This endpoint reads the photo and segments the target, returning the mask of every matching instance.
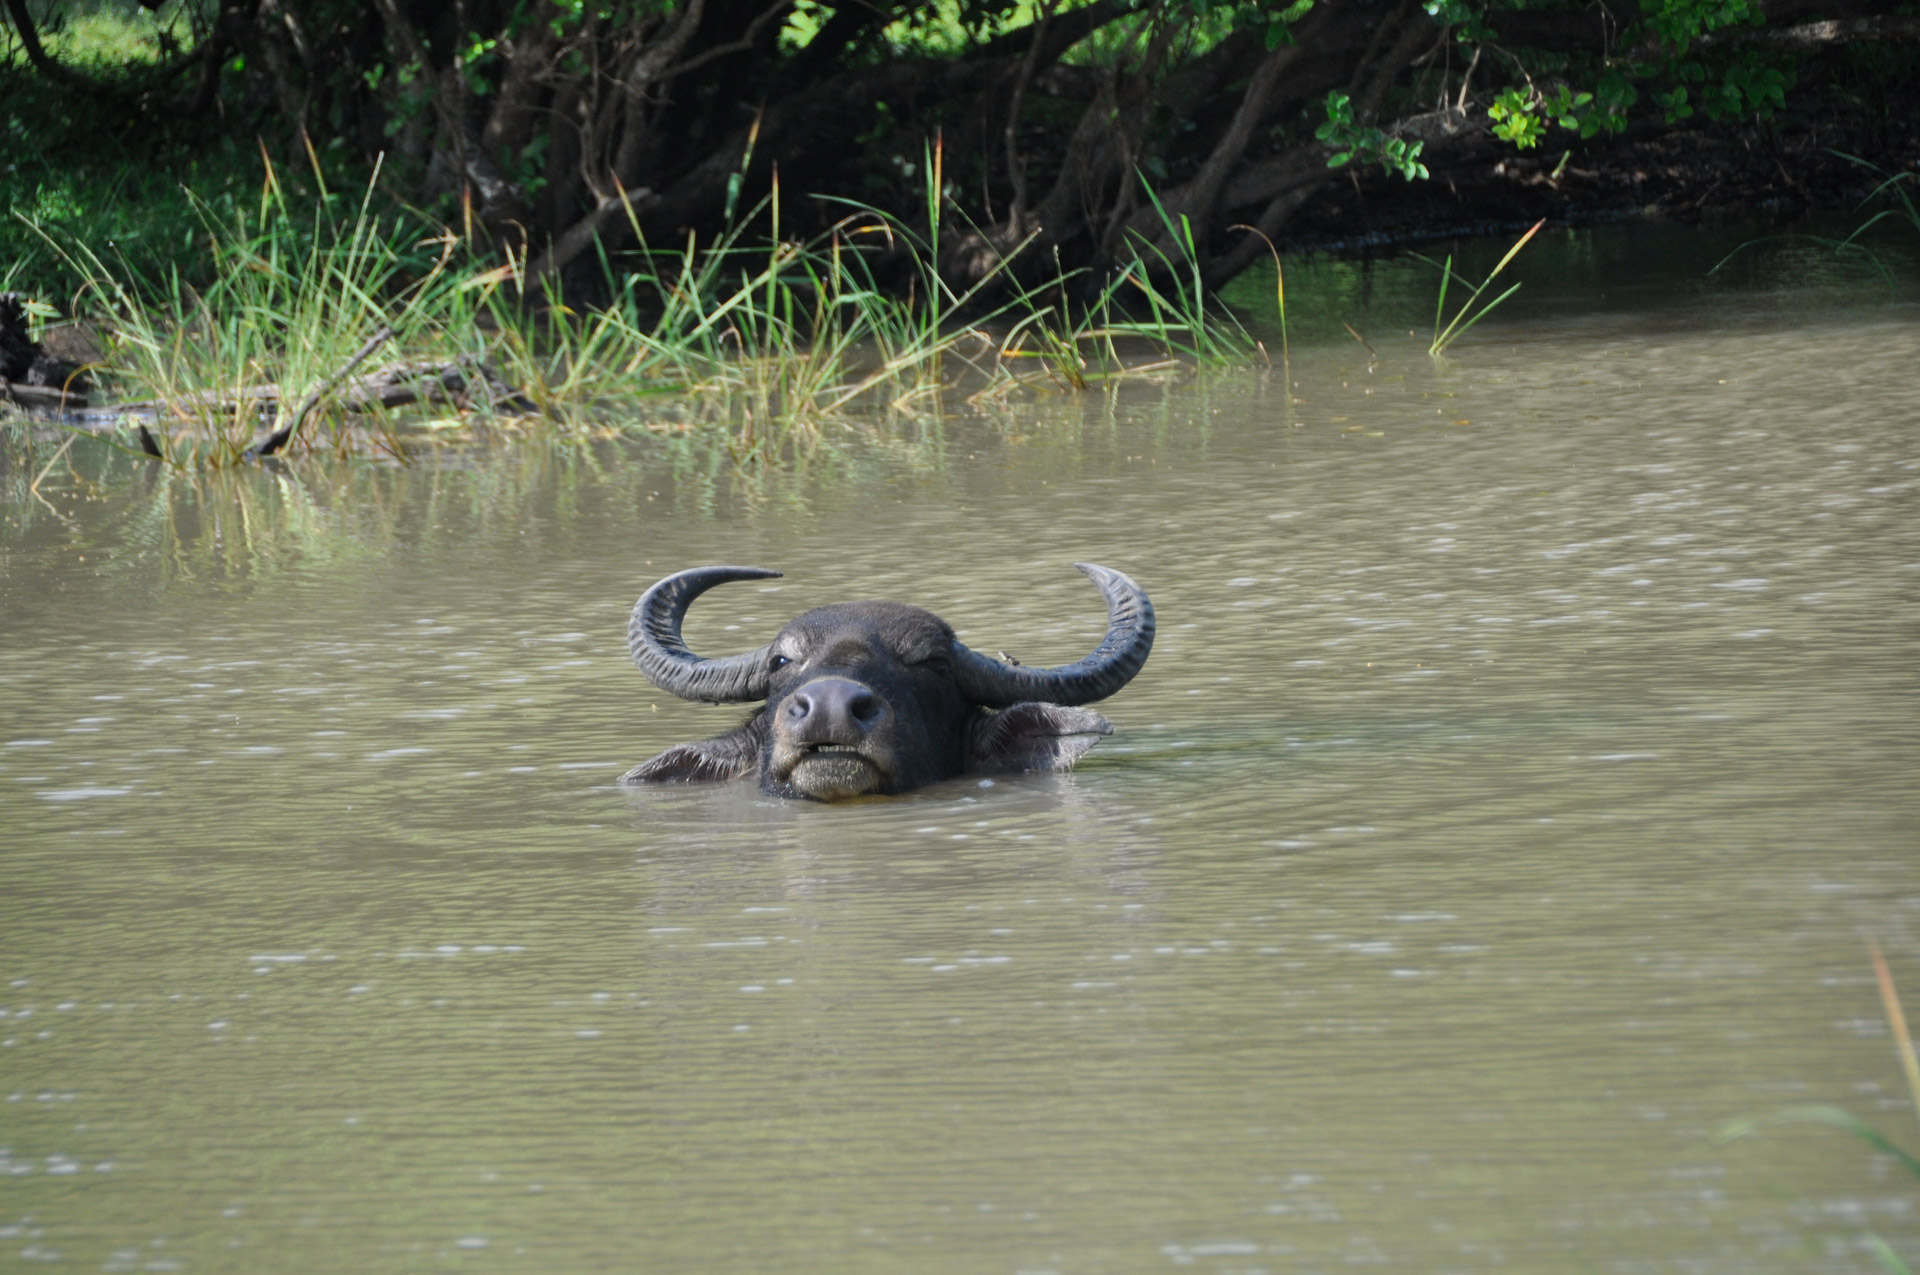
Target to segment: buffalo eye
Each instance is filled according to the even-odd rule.
[[[938,675],[944,676],[952,671],[952,661],[950,656],[944,653],[937,653],[918,662],[919,666]]]
[[[770,657],[769,666],[770,671],[777,671],[789,665],[792,661],[785,655],[776,654]]]

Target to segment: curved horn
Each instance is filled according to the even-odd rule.
[[[692,602],[709,589],[728,582],[781,577],[781,571],[745,566],[705,566],[675,573],[654,584],[635,603],[628,628],[628,646],[634,662],[653,684],[681,698],[712,703],[754,701],[765,697],[769,686],[768,647],[725,658],[704,659],[692,653],[681,638],[681,625]]]
[[[955,643],[957,681],[971,700],[989,707],[1004,707],[1027,699],[1075,707],[1114,695],[1140,671],[1151,649],[1155,632],[1154,610],[1146,594],[1137,583],[1123,573],[1094,564],[1078,563],[1075,567],[1090,578],[1103,592],[1108,604],[1108,628],[1105,638],[1091,654],[1076,663],[1054,668],[1033,668],[1004,664]]]

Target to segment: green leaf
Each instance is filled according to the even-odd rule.
[[[1768,1125],[1787,1123],[1810,1123],[1821,1124],[1850,1133],[1893,1158],[1910,1172],[1920,1178],[1920,1159],[1905,1150],[1855,1116],[1841,1108],[1822,1104],[1782,1109],[1765,1118],[1744,1117],[1724,1125],[1718,1136],[1719,1141],[1729,1141],[1749,1135]]]
[[[1914,1275],[1911,1267],[1878,1235],[1870,1233],[1865,1237],[1870,1250],[1883,1267],[1893,1275]]]

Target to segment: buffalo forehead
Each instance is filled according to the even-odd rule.
[[[800,656],[818,654],[851,642],[870,648],[883,648],[909,663],[949,649],[953,641],[953,631],[941,618],[921,608],[890,602],[855,602],[827,605],[805,613],[789,623],[775,642],[781,651]]]

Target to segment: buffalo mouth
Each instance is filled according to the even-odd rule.
[[[856,745],[824,742],[797,746],[784,778],[786,784],[801,795],[824,801],[840,800],[876,792],[884,787],[886,776],[882,768]]]

